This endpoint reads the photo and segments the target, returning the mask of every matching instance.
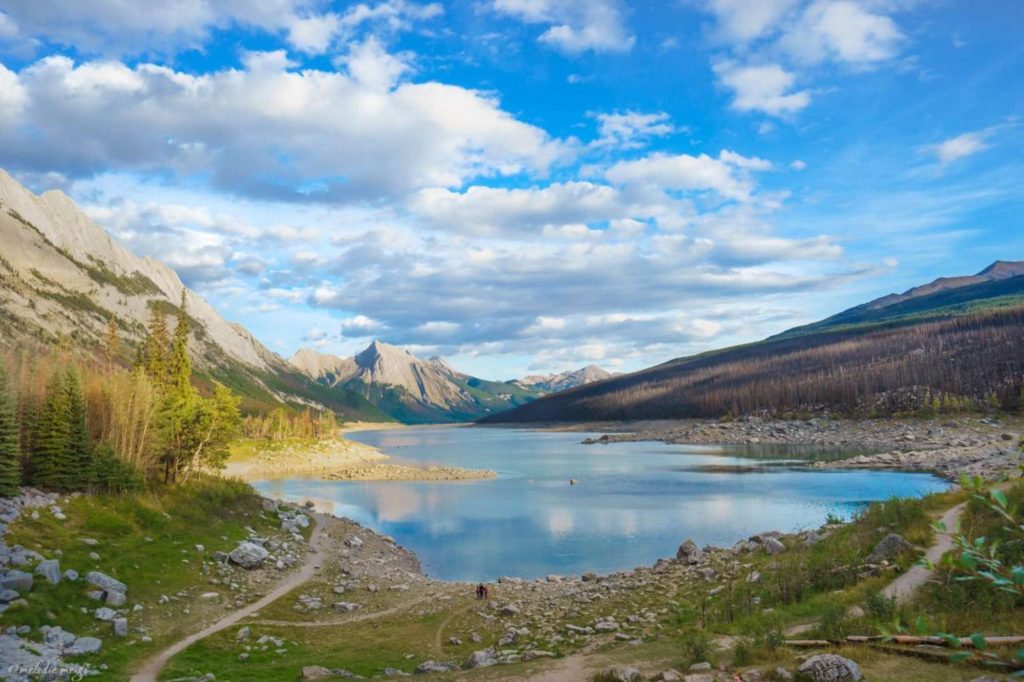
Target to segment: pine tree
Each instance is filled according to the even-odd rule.
[[[86,405],[78,375],[74,368],[67,368],[63,383],[64,399],[68,409],[68,438],[67,451],[62,472],[62,487],[67,490],[81,490],[87,487],[92,466],[92,449],[86,421]]]
[[[21,482],[21,459],[19,426],[17,422],[16,405],[11,389],[9,379],[4,363],[0,360],[0,497],[11,497],[18,494],[18,487]]]
[[[168,350],[169,340],[167,324],[163,313],[154,305],[151,309],[151,317],[147,336],[142,349],[142,366],[144,370],[158,385],[163,386],[167,384],[169,364]]]
[[[190,325],[187,310],[186,291],[183,287],[174,331],[169,370],[170,374],[169,383],[173,390],[184,391],[191,385],[191,362],[188,352],[188,343],[190,332]]]
[[[63,379],[59,374],[54,377],[37,420],[32,440],[31,467],[31,480],[32,484],[45,489],[59,489],[64,485],[70,437],[69,406],[67,402],[67,394],[63,386]]]

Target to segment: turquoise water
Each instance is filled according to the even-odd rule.
[[[293,479],[256,482],[263,493],[299,503],[312,498],[322,511],[351,518],[390,536],[417,553],[427,574],[443,579],[477,581],[506,575],[530,578],[553,574],[570,575],[590,570],[602,573],[653,564],[658,558],[673,556],[679,543],[691,537],[699,544],[731,545],[737,540],[765,530],[792,531],[819,526],[830,512],[847,518],[868,502],[896,496],[915,496],[948,488],[947,482],[925,473],[808,469],[807,460],[836,458],[838,453],[808,449],[674,445],[646,442],[583,446],[580,441],[590,434],[465,427],[420,427],[350,434],[353,439],[379,448],[399,460],[496,470],[498,479],[456,482],[346,482]]]

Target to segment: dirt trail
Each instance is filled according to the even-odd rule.
[[[919,588],[932,578],[935,570],[916,564],[883,589],[882,593],[885,598],[894,600],[899,604],[904,604],[910,601]],[[953,535],[958,527],[961,516],[967,503],[961,503],[945,512],[941,518],[946,531],[936,531],[934,542],[931,547],[927,550],[924,559],[933,564],[937,563],[942,556],[954,548]]]
[[[215,623],[198,632],[188,636],[165,649],[146,661],[142,665],[130,678],[131,682],[156,682],[159,673],[171,658],[196,642],[225,629],[274,602],[311,578],[320,566],[322,556],[321,547],[325,534],[326,520],[318,515],[310,514],[315,524],[309,543],[309,548],[304,563],[299,570],[287,576],[268,594],[256,602],[230,613]]]
[[[261,620],[256,620],[246,623],[250,625],[297,627],[303,627],[307,628],[339,626],[368,621],[405,612],[425,602],[436,599],[435,595],[427,594],[416,599],[400,603],[383,610],[363,613],[343,619],[320,621]]]

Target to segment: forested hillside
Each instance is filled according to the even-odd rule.
[[[817,324],[793,330],[761,342],[706,353],[548,397],[483,421],[492,422],[580,421],[679,418],[709,418],[756,413],[782,415],[827,411],[856,416],[941,413],[986,408],[1020,411],[1024,382],[1024,277],[1011,275],[994,281],[976,281],[977,276],[932,288],[918,295],[893,296],[856,308]]]

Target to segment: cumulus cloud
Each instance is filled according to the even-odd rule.
[[[668,114],[664,112],[644,113],[629,110],[625,112],[603,113],[591,113],[598,123],[599,138],[591,144],[596,147],[611,147],[624,150],[642,148],[653,138],[669,135],[676,130]]]
[[[568,54],[577,54],[588,51],[599,52],[629,52],[635,43],[635,38],[626,27],[618,0],[590,0],[584,3],[573,0],[493,0],[492,8],[499,13],[512,16],[528,24],[541,24],[549,26],[539,37],[539,41]]]
[[[158,3],[148,3],[144,9],[128,8],[118,0],[8,0],[0,17],[0,39],[11,36],[30,37],[76,48],[83,53],[116,56],[162,53],[171,54],[202,47],[210,38],[213,31],[239,27],[284,35],[291,46],[300,51],[315,54],[323,52],[337,39],[348,37],[359,27],[368,24],[392,30],[407,30],[414,22],[431,19],[443,13],[438,3],[421,4],[399,0],[384,0],[375,4],[357,3],[342,14],[321,11],[322,3],[317,0],[262,0],[256,3],[239,0],[168,0]]]
[[[777,64],[770,64],[754,66],[741,66],[732,60],[716,64],[713,68],[721,83],[733,91],[735,96],[731,106],[740,111],[757,111],[776,116],[788,114],[802,110],[810,104],[811,99],[808,90],[792,92],[796,79],[795,75],[787,71]]]
[[[705,154],[694,156],[683,154],[674,155],[658,152],[636,160],[618,162],[608,169],[605,176],[613,183],[622,185],[637,184],[647,184],[670,190],[687,191],[712,191],[726,199],[743,201],[749,198],[752,188],[751,182],[737,173],[737,169],[765,167],[766,162],[759,159],[751,159],[726,151],[717,160]]]
[[[886,5],[848,0],[770,0],[753,3],[736,0],[706,0],[702,5],[715,19],[713,35],[732,50],[729,59],[718,58],[712,66],[719,83],[736,93],[732,107],[740,111],[754,111],[776,116],[791,115],[807,107],[811,101],[810,90],[795,90],[796,79],[807,80],[813,75],[821,77],[820,67],[827,65],[864,69],[895,58],[906,39],[893,19],[873,8]]]
[[[0,158],[27,171],[60,168],[73,175],[89,175],[110,167],[129,170],[209,174],[216,186],[242,194],[297,200],[341,201],[393,196],[424,187],[458,187],[471,178],[529,173],[543,174],[571,148],[501,109],[495,95],[437,82],[401,82],[407,65],[372,39],[353,45],[342,71],[295,70],[283,52],[248,53],[242,69],[226,69],[197,76],[146,62],[133,66],[111,61],[92,61],[78,64],[63,56],[47,57],[15,73],[0,69],[1,97],[18,106],[4,107],[0,125]]]

